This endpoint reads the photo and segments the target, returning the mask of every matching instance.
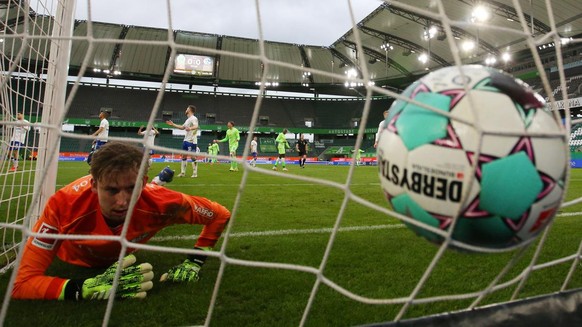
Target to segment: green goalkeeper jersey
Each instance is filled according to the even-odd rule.
[[[232,128],[227,130],[225,138],[219,141],[220,142],[226,142],[228,139],[229,145],[230,146],[237,145],[240,139],[240,134],[239,130],[234,127]]]

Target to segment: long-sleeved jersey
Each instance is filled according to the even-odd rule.
[[[195,247],[214,247],[231,216],[229,210],[217,203],[202,197],[191,196],[152,184],[146,184],[134,208],[126,236],[127,240],[137,243],[145,243],[164,227],[176,224],[198,224],[204,226],[196,242]],[[121,245],[118,241],[88,239],[78,240],[61,240],[39,237],[30,237],[26,244],[12,294],[13,298],[30,299],[58,299],[66,280],[61,278],[46,276],[45,272],[53,260],[55,255],[65,262],[86,267],[107,267],[118,259]],[[123,226],[109,228],[100,210],[97,194],[91,191],[91,176],[85,176],[57,191],[49,200],[33,231],[44,234],[111,236],[120,235]],[[136,250],[129,247],[128,254]]]
[[[279,155],[280,154],[284,154],[287,148],[290,148],[290,146],[285,136],[285,134],[281,132],[282,133],[279,133],[275,141],[277,145]]]
[[[227,130],[225,138],[224,138],[218,141],[220,142],[224,142],[228,141],[229,142],[229,146],[238,145],[238,143],[240,139],[240,133],[238,129],[234,127],[231,127],[233,128]]]

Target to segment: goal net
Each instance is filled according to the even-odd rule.
[[[87,119],[71,118],[70,112],[92,106],[83,98],[116,85],[119,56],[136,58],[123,62],[134,74],[123,78],[139,83],[132,90],[148,89],[149,102],[142,99],[140,117],[127,117],[127,128],[136,128],[135,120],[152,127],[165,118],[170,91],[196,102],[199,94],[210,94],[213,98],[229,97],[228,103],[253,107],[243,113],[231,110],[219,133],[224,131],[227,120],[248,120],[249,125],[240,127],[247,135],[288,127],[263,125],[273,87],[287,83],[301,84],[307,90],[314,84],[345,87],[356,95],[344,100],[360,107],[359,116],[346,118],[356,122],[344,135],[354,132],[353,151],[364,148],[377,127],[376,99],[403,99],[400,87],[389,86],[388,81],[414,77],[443,66],[491,61],[489,49],[501,56],[505,51],[484,41],[486,33],[510,34],[529,54],[523,63],[488,64],[532,77],[533,87],[547,98],[548,106],[564,123],[571,138],[570,150],[577,150],[582,119],[571,116],[573,85],[579,85],[578,76],[566,75],[566,68],[582,66],[567,47],[580,45],[582,38],[560,36],[552,7],[575,1],[524,2],[481,1],[483,5],[514,24],[510,27],[462,20],[449,1],[385,1],[367,18],[359,22],[354,13],[354,0],[337,5],[351,29],[331,48],[284,45],[263,39],[264,1],[251,1],[259,38],[250,45],[235,38],[193,32],[196,37],[176,31],[172,22],[178,11],[191,10],[181,1],[160,1],[168,28],[152,30],[147,38],[127,26],[93,22],[90,9],[84,13],[88,20],[75,20],[75,6],[82,3],[84,8],[96,7],[98,1],[51,0],[29,1],[0,1],[0,106],[0,274],[3,293],[0,324],[12,325],[20,312],[34,311],[32,305],[11,299],[12,286],[26,240],[36,236],[31,230],[49,196],[66,181],[60,175],[59,153],[67,143],[76,145],[72,152],[86,154],[95,138],[89,125],[95,124],[97,112],[86,112]],[[403,225],[412,221],[390,208],[377,181],[365,178],[366,167],[358,167],[355,157],[344,167],[312,166],[316,168],[339,169],[326,178],[313,174],[286,173],[248,165],[252,137],[241,137],[240,177],[228,206],[233,216],[209,259],[217,262],[200,286],[195,318],[188,312],[165,312],[166,305],[178,300],[187,304],[191,299],[176,288],[162,299],[147,296],[147,307],[169,325],[226,325],[239,318],[242,324],[338,325],[401,324],[444,325],[454,323],[483,324],[494,315],[497,323],[511,322],[516,311],[551,323],[563,319],[576,324],[582,300],[580,195],[572,183],[559,214],[535,241],[515,249],[484,254],[459,253],[416,237]],[[219,61],[213,68],[234,69],[228,65],[247,65],[259,88],[254,95],[219,93],[220,80],[207,78],[204,91],[191,90],[197,79],[182,78],[179,83],[172,83],[179,54],[207,55]],[[132,247],[148,253],[151,260],[194,252],[184,245],[191,235],[179,232],[160,237],[145,246],[118,237],[123,253]],[[389,28],[408,28],[408,23],[423,26],[427,44],[418,44],[379,30],[384,22],[366,25],[383,13],[389,18],[399,16],[406,24]],[[188,153],[169,143],[148,145],[143,138],[125,133],[111,134],[108,139],[128,141],[168,155],[160,169]],[[101,325],[128,323],[120,317],[139,307],[111,297],[99,313]],[[303,187],[310,208],[287,210],[297,204],[288,197],[289,188]],[[157,56],[166,62],[161,69],[142,72],[140,66]],[[207,182],[197,186],[194,181],[184,193],[223,187],[220,183]],[[461,42],[464,36],[475,40],[473,53],[464,55]],[[13,143],[13,135],[25,126],[26,139],[20,146]],[[266,237],[253,248],[240,239],[260,235]],[[306,60],[319,51],[330,53],[325,62]],[[95,72],[103,73],[104,85],[85,78]],[[274,82],[277,74],[297,77],[294,81]],[[97,62],[103,51],[114,55],[108,63]],[[49,238],[82,239],[81,235],[45,235]],[[416,71],[408,71],[403,62],[420,61]],[[265,207],[252,205],[266,196],[274,200]],[[355,63],[355,74],[344,71],[346,61]],[[71,133],[65,129],[72,123],[83,132]],[[376,39],[377,51],[364,41],[371,37]],[[229,161],[228,152],[220,151],[218,160]],[[417,58],[419,49],[428,50],[424,59]],[[449,61],[437,55],[447,48]],[[211,160],[203,149],[198,158]],[[147,171],[146,156],[139,173]],[[534,12],[547,12],[545,17],[534,17]],[[239,272],[247,278],[240,287]],[[177,84],[187,85],[184,90],[174,90]],[[235,15],[225,6],[225,17]],[[279,54],[292,48],[293,56]],[[287,114],[289,120],[297,119],[290,110]],[[175,112],[184,110],[181,104],[176,104]],[[468,7],[474,1],[458,1]],[[236,81],[238,72],[227,77]],[[78,177],[87,172],[86,163]],[[52,311],[44,303],[41,310]],[[333,121],[334,112],[325,115]],[[261,186],[268,194],[256,191]],[[205,118],[214,120],[214,112]]]

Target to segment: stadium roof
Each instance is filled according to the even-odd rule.
[[[427,71],[455,63],[455,52],[462,62],[481,63],[495,57],[495,66],[508,69],[523,61],[523,55],[531,57],[525,35],[533,31],[540,54],[550,53],[556,42],[564,42],[565,57],[576,55],[576,51],[567,51],[581,46],[575,39],[582,34],[582,0],[553,0],[552,5],[553,18],[544,1],[518,1],[523,6],[519,9],[500,1],[442,0],[443,8],[451,28],[447,31],[439,18],[439,1],[420,2],[413,0],[383,2],[372,12],[357,24],[357,30],[350,29],[329,46],[316,46],[265,41],[264,48],[265,60],[261,60],[261,48],[259,40],[224,35],[96,22],[76,21],[73,34],[77,38],[73,41],[69,72],[76,75],[89,49],[89,42],[80,38],[92,34],[95,41],[85,76],[95,76],[142,80],[161,80],[170,63],[173,68],[172,43],[167,41],[170,36],[175,42],[175,53],[208,55],[214,58],[214,74],[208,77],[170,73],[169,81],[180,83],[256,88],[264,73],[266,82],[276,83],[281,90],[305,91],[329,93],[347,92],[342,77],[347,70],[354,68],[361,77],[365,69],[376,85],[400,88]],[[0,5],[1,22],[14,34],[22,33],[25,21],[21,10],[6,10],[6,5]],[[31,33],[48,32],[52,26],[52,18],[32,12],[28,13],[34,23]],[[19,50],[22,43],[18,38],[4,40],[4,48],[7,53]],[[483,6],[489,17],[481,22],[475,10],[477,4]],[[513,58],[505,63],[501,57],[506,54]],[[325,72],[307,74],[310,69]],[[34,54],[25,54],[29,59],[34,60]],[[519,22],[522,13],[524,26]],[[424,54],[426,61],[421,61]]]

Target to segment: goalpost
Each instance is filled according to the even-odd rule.
[[[47,200],[55,189],[59,142],[59,133],[63,118],[65,93],[73,23],[74,1],[49,2],[39,2],[37,8],[31,8],[28,1],[9,1],[0,7],[3,25],[1,46],[2,52],[0,91],[2,102],[2,163],[1,167],[2,185],[0,203],[3,219],[0,226],[3,235],[0,264],[0,271],[4,272],[13,265],[16,252],[21,244],[21,228],[31,228]],[[10,145],[17,113],[23,114],[28,126],[26,141],[17,152],[20,163],[16,172],[11,173],[9,169],[14,148]],[[56,13],[52,12],[55,5]],[[38,16],[32,15],[33,10]]]
[[[60,139],[66,137],[90,140],[90,136],[68,135],[60,130],[81,79],[87,68],[96,43],[89,25],[87,37],[73,37],[75,0],[57,0],[25,1],[11,0],[0,3],[0,39],[0,97],[2,114],[0,124],[0,274],[13,274],[13,267],[18,265],[18,255],[46,201],[55,192]],[[350,200],[378,212],[398,218],[399,214],[352,193],[351,186],[355,165],[351,165],[345,183],[337,183],[313,177],[306,177],[290,174],[283,178],[330,186],[342,192],[341,206],[327,242],[324,256],[317,267],[243,260],[227,256],[225,251],[230,239],[232,223],[226,229],[221,247],[211,254],[220,260],[220,267],[204,325],[211,325],[225,271],[228,265],[296,271],[316,276],[300,324],[307,324],[315,299],[323,285],[348,298],[369,305],[400,304],[402,308],[394,322],[405,323],[406,313],[415,304],[460,299],[472,299],[466,310],[474,310],[480,307],[483,297],[492,292],[510,287],[516,287],[511,299],[515,301],[508,307],[526,306],[526,312],[539,309],[520,298],[520,290],[532,272],[563,264],[569,265],[569,272],[556,292],[561,294],[550,293],[541,300],[559,307],[559,303],[581,306],[580,290],[572,290],[570,284],[575,274],[581,274],[580,262],[582,255],[582,239],[576,252],[550,262],[538,263],[538,254],[543,248],[549,227],[541,236],[533,257],[517,278],[507,281],[502,278],[520,260],[520,252],[514,256],[486,289],[475,292],[421,298],[419,292],[435,265],[428,266],[426,273],[409,296],[396,298],[373,298],[360,295],[357,290],[349,290],[326,276],[325,269]],[[256,55],[212,49],[203,50],[212,54],[259,60],[264,68],[261,82],[263,91],[267,81],[266,74],[271,66],[281,66],[341,81],[353,82],[353,77],[338,73],[331,73],[275,60],[265,55],[264,48],[265,41],[260,33],[259,46],[260,54]],[[20,164],[17,172],[9,172],[11,161],[10,140],[15,122],[15,115],[22,112],[30,127],[25,146],[20,151]],[[362,77],[356,80],[366,86],[366,101],[357,135],[364,136],[373,92],[396,98],[401,97],[397,93],[371,84],[372,78],[366,67],[365,59],[360,58]],[[520,28],[512,32],[524,35],[538,68],[544,70],[536,48],[540,43],[559,39],[554,22],[550,34],[534,37],[528,34],[526,22],[518,0],[511,2],[521,20]],[[73,40],[80,40],[88,42],[87,54],[68,98],[66,97],[70,51]],[[394,2],[390,5],[433,17],[442,23],[449,38],[453,38],[451,27],[459,22],[452,22],[445,12],[431,13],[407,3]],[[250,172],[278,176],[276,172],[250,167],[241,161],[245,168],[232,211],[231,222],[235,221]],[[167,64],[161,87],[148,123],[152,124],[160,109],[164,91],[171,73],[171,64]],[[176,44],[169,32],[168,38],[162,42],[170,48],[170,63],[175,56],[179,47],[194,50],[201,49]],[[567,88],[560,46],[555,47],[562,91]],[[262,101],[258,96],[248,130],[253,131],[258,124]],[[134,244],[136,248],[162,252],[185,253],[181,248],[163,249],[149,245]],[[4,296],[0,316],[0,324],[4,323],[11,300],[8,292]],[[102,325],[108,324],[112,309],[117,300],[111,298],[108,302]],[[569,104],[564,100],[565,121],[569,128],[571,123],[582,123],[582,119],[571,121]],[[461,312],[475,322],[487,313]],[[444,314],[438,317],[425,317],[424,323],[435,323],[441,319],[447,319]],[[256,0],[257,26],[261,28],[260,0]],[[563,204],[566,208],[582,202],[582,196]],[[543,86],[546,91],[551,90],[548,77],[543,73]],[[359,35],[355,33],[357,49],[364,53]],[[119,39],[99,39],[101,43],[118,44]],[[166,5],[169,18],[175,9],[168,0]],[[250,141],[249,137],[244,147],[244,158],[248,157]],[[440,248],[433,263],[437,263],[446,248]],[[499,307],[488,307],[485,312],[499,312]],[[363,137],[358,137],[355,149],[361,148]],[[549,91],[550,103],[556,103],[553,95]],[[451,314],[449,322],[461,319]],[[438,9],[443,9],[442,0],[438,0]],[[352,26],[358,24],[351,14]],[[172,153],[176,150],[159,148]],[[128,248],[123,242],[123,252]],[[551,0],[545,3],[551,8]],[[23,153],[32,153],[26,158]],[[220,159],[229,159],[222,154]],[[499,33],[507,32],[498,28]]]

